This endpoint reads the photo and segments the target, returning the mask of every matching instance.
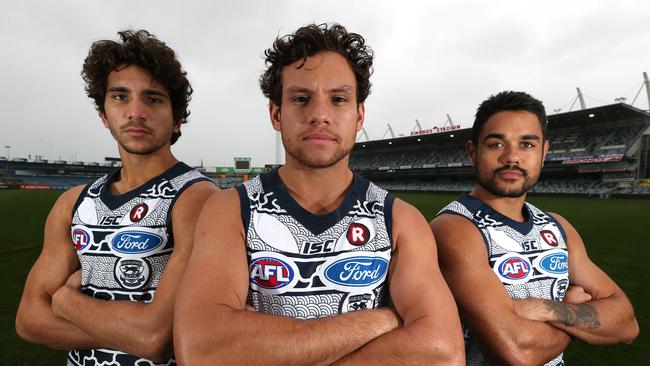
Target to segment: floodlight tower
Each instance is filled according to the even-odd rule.
[[[423,129],[417,118],[414,120],[416,121],[416,125],[413,128],[411,132],[412,134],[415,130],[417,132],[421,132]]]
[[[646,90],[648,101],[648,109],[650,112],[650,84],[647,73],[643,71],[644,83]]]
[[[366,138],[365,139],[365,141],[370,141],[370,139],[365,128],[362,127],[362,129],[359,136],[357,138],[356,142],[360,142],[362,137]]]
[[[391,138],[395,138],[395,135],[393,130],[390,124],[388,122],[387,124],[388,128],[382,137],[382,139],[387,135],[385,134],[389,133],[391,137]]]
[[[577,87],[578,98],[580,102],[580,105],[582,110],[586,109],[586,105],[584,99],[584,98],[579,87]]]

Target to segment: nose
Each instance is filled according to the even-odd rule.
[[[331,106],[328,97],[324,95],[314,95],[312,98],[309,111],[310,115],[309,119],[311,124],[323,124],[321,123],[330,124],[330,110]]]
[[[145,115],[146,115],[145,111],[146,107],[142,101],[135,99],[130,102],[126,110],[128,120],[141,120],[145,119]]]
[[[502,153],[501,158],[503,164],[519,164],[520,160],[519,150],[517,146],[512,144],[507,144],[504,148]]]

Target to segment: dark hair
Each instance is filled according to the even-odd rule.
[[[85,90],[88,96],[93,99],[98,111],[104,113],[104,104],[107,88],[108,75],[113,71],[124,65],[134,65],[149,71],[154,79],[165,87],[169,93],[172,107],[173,122],[187,123],[187,118],[190,113],[187,109],[193,90],[187,78],[187,72],[183,71],[174,51],[164,43],[145,30],[125,30],[118,33],[121,43],[110,40],[101,40],[93,43],[83,65],[81,75],[86,84]],[[181,135],[180,131],[173,133],[170,144],[174,144]]]
[[[480,104],[475,115],[475,120],[472,129],[472,142],[476,145],[483,127],[489,118],[498,112],[507,111],[527,111],[535,114],[538,118],[542,131],[542,135],[546,136],[547,119],[544,105],[541,101],[524,92],[508,91],[503,91],[499,93],[491,96]]]
[[[372,49],[366,45],[363,37],[355,33],[350,33],[342,26],[338,24],[319,24],[309,24],[298,29],[292,34],[276,38],[272,47],[264,52],[267,69],[261,76],[259,81],[263,94],[279,107],[282,99],[282,76],[281,72],[284,67],[300,60],[304,61],[298,68],[302,67],[307,58],[320,52],[333,51],[343,56],[349,63],[351,68],[354,73],[357,85],[357,103],[363,103],[369,94],[371,85],[369,78],[372,73],[373,55]]]

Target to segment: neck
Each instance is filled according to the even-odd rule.
[[[526,219],[523,214],[523,206],[525,202],[526,193],[519,197],[507,197],[497,196],[488,191],[480,185],[476,185],[470,194],[471,196],[479,199],[501,214],[517,222],[524,222]]]
[[[353,173],[348,167],[348,160],[346,157],[334,165],[326,168],[310,168],[298,163],[288,157],[285,165],[280,168],[278,172],[280,178],[290,194],[303,208],[312,213],[317,214],[326,214],[333,211],[340,206],[344,199],[346,194],[353,182]]]
[[[119,194],[131,191],[144,183],[161,174],[177,163],[178,161],[171,153],[170,149],[166,149],[162,148],[153,153],[141,155],[129,153],[120,148],[120,155],[123,165],[118,178],[111,184],[109,188],[112,193]]]

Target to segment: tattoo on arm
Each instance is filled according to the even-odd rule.
[[[571,327],[580,326],[585,326],[592,329],[599,328],[600,324],[598,312],[596,308],[589,304],[582,304],[572,305],[560,302],[552,301],[545,301],[547,307],[557,318],[559,322]]]

